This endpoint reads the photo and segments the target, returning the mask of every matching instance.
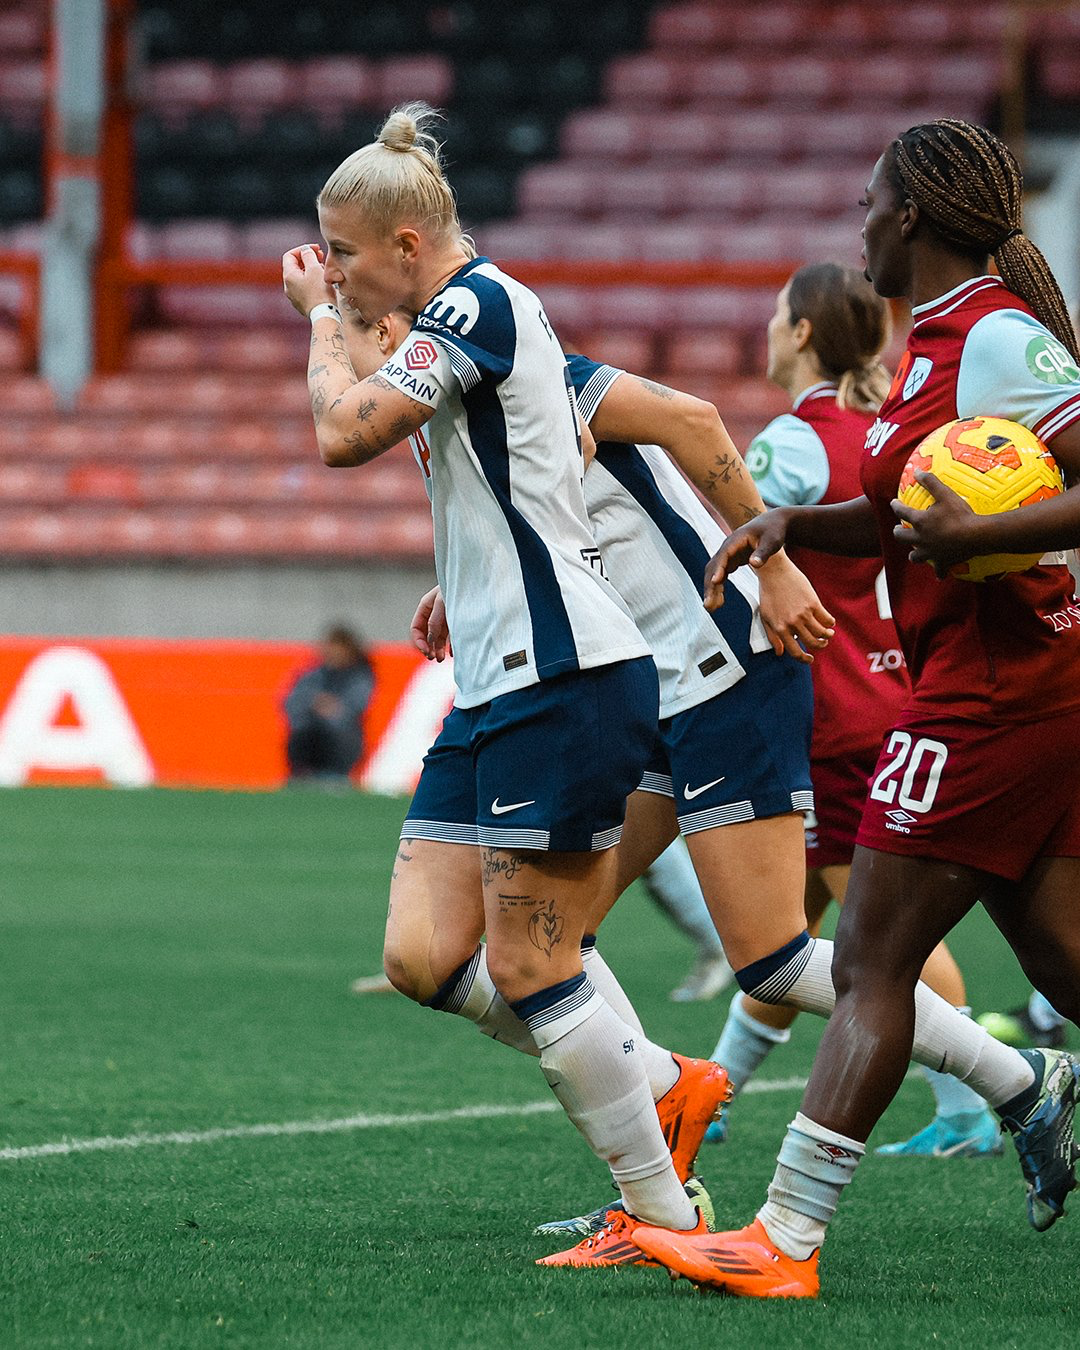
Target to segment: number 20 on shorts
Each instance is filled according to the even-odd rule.
[[[948,755],[948,749],[942,742],[929,738],[913,739],[909,732],[895,729],[890,735],[885,752],[890,758],[874,779],[870,792],[870,797],[890,804],[894,802],[910,811],[924,813],[931,809],[939,787],[941,777]],[[921,791],[916,794],[916,780],[921,771],[926,775]]]

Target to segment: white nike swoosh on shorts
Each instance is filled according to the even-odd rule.
[[[493,802],[491,808],[492,815],[500,815],[523,808],[529,805],[535,804],[535,799],[504,805],[500,805],[498,797]]]
[[[689,801],[695,799],[710,788],[715,786],[724,781],[726,776],[721,777],[695,789],[691,789],[689,784],[684,785],[684,798]]]

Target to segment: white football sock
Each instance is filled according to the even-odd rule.
[[[915,990],[915,1033],[912,1059],[933,1069],[956,1076],[996,1107],[1019,1094],[1034,1081],[1034,1070],[1019,1052],[993,1039],[985,1030],[963,1015],[920,981]],[[743,981],[744,971],[736,972],[744,990],[764,1002],[783,1002],[828,1018],[836,1004],[831,974],[833,942],[819,938],[800,945],[794,941],[781,951],[793,953],[769,969],[770,957],[746,968],[764,975],[752,989]]]
[[[719,1040],[710,1058],[725,1067],[734,1092],[738,1093],[767,1056],[777,1045],[786,1043],[790,1038],[790,1029],[777,1029],[760,1022],[749,1014],[743,1005],[744,995],[737,991],[731,1002],[728,1015]]]
[[[480,943],[471,958],[456,971],[427,1005],[441,1011],[461,1016],[473,1022],[483,1034],[534,1057],[539,1057],[540,1052],[529,1030],[497,992],[487,967],[485,944]]]
[[[607,1162],[629,1212],[647,1222],[668,1228],[689,1229],[696,1225],[696,1213],[676,1175],[661,1129],[636,1041],[637,1033],[615,1014],[592,985],[586,974],[516,1002],[513,1009],[529,1028],[541,1050],[541,1066],[549,1085],[596,1155]]]
[[[826,1228],[836,1209],[842,1189],[853,1179],[854,1171],[865,1150],[863,1144],[822,1127],[799,1112],[788,1128],[765,1204],[757,1214],[774,1245],[796,1260],[806,1260],[821,1246]]]
[[[951,1074],[939,1072],[921,1064],[920,1069],[929,1083],[935,1099],[937,1116],[945,1117],[979,1115],[988,1109],[988,1103],[969,1086]],[[965,1006],[956,1008],[964,1017],[970,1017],[971,1009]]]
[[[637,1032],[635,1043],[641,1054],[654,1101],[658,1101],[675,1085],[681,1073],[670,1052],[654,1043],[646,1036],[636,1012],[616,977],[599,952],[594,939],[592,943],[584,942],[582,948],[583,968],[597,990],[617,1015]]]

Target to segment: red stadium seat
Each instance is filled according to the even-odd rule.
[[[237,247],[241,256],[251,259],[279,259],[289,249],[303,243],[320,243],[318,224],[313,201],[310,216],[256,221],[250,221],[237,227]]]
[[[595,329],[580,330],[576,337],[576,349],[591,359],[639,374],[647,374],[655,367],[655,344],[651,334],[632,329],[621,328]]]
[[[567,158],[592,159],[599,163],[640,159],[646,155],[650,121],[650,114],[611,109],[583,110],[572,114],[564,122],[562,133],[562,149]]]
[[[209,61],[192,60],[162,62],[147,67],[141,77],[138,93],[140,102],[153,111],[171,114],[199,109],[207,109],[220,105],[225,96],[226,82],[215,65]]]
[[[650,27],[651,44],[660,49],[710,48],[724,45],[730,41],[735,7],[703,0],[688,0],[687,3],[674,4],[659,10],[653,17]]]
[[[794,0],[765,0],[750,6],[742,6],[736,11],[732,28],[740,44],[750,48],[754,46],[772,51],[788,48],[793,49],[804,47],[815,36],[815,27],[818,17],[817,8]]]
[[[51,413],[55,407],[54,395],[46,381],[35,376],[25,375],[16,375],[5,379],[0,387],[0,410],[4,413]]]
[[[686,61],[681,56],[659,52],[649,52],[619,57],[608,64],[604,83],[606,98],[611,103],[624,106],[668,107],[686,102],[689,96],[686,80]]]
[[[19,333],[13,328],[5,326],[0,326],[0,372],[5,374],[19,370],[23,362],[23,346]]]
[[[695,328],[687,331],[676,331],[667,338],[663,368],[671,383],[681,388],[681,381],[686,377],[727,375],[741,372],[744,364],[744,345],[740,335],[725,327],[716,329]],[[675,314],[679,321],[683,321],[682,314]]]
[[[595,180],[604,173],[589,163],[563,162],[553,164],[541,164],[528,169],[522,174],[518,184],[518,208],[525,216],[563,216],[579,218],[597,214],[601,206],[594,191]]]
[[[303,320],[279,291],[261,287],[169,286],[160,287],[157,299],[159,314],[166,321],[185,325],[216,324],[261,326],[266,324],[275,325],[302,324]]]
[[[46,37],[46,15],[43,6],[14,7],[0,15],[0,52],[10,56],[24,56],[44,53]]]
[[[375,63],[359,55],[336,55],[312,58],[301,63],[294,73],[299,82],[297,101],[301,106],[312,108],[320,112],[340,113],[360,106],[375,108],[379,106],[381,94],[379,69]]]
[[[24,59],[6,60],[0,66],[0,109],[20,119],[36,114],[44,105],[46,89],[46,77],[44,63],[39,59]]]
[[[1073,102],[1080,101],[1080,52],[1067,51],[1047,52],[1042,56],[1041,70],[1044,84],[1048,93],[1055,98]]]
[[[695,221],[684,221],[676,222],[664,221],[651,223],[643,223],[639,231],[639,256],[646,260],[683,261],[706,261],[715,256],[715,228],[712,224]]]
[[[449,61],[439,54],[388,57],[382,62],[378,71],[379,101],[381,106],[389,108],[406,101],[421,99],[435,106],[441,106],[450,100],[453,90],[453,70]]]
[[[238,62],[226,68],[224,80],[224,103],[242,120],[257,121],[264,113],[292,105],[298,101],[300,91],[295,67],[284,60],[266,58]]]
[[[160,226],[156,237],[161,257],[172,259],[202,259],[206,258],[226,260],[237,256],[240,250],[238,228],[230,221],[219,219],[190,219],[171,221]]]
[[[221,333],[216,346],[216,362],[224,371],[269,373],[276,371],[294,375],[305,370],[309,343],[307,332],[300,331],[295,333],[290,330],[254,330],[247,332]]]
[[[763,57],[736,50],[726,50],[721,54],[686,58],[683,62],[683,79],[690,101],[710,106],[724,106],[729,102],[760,103],[768,96]]]
[[[668,215],[679,209],[682,201],[683,175],[677,170],[654,164],[617,166],[605,171],[598,169],[593,171],[594,187],[591,194],[595,205],[610,215],[631,213],[634,218]]]
[[[53,464],[33,463],[0,463],[0,503],[49,505],[61,503],[67,494],[68,474],[64,467]]]
[[[128,348],[127,363],[134,371],[159,371],[192,370],[213,358],[205,336],[189,330],[175,329],[160,329],[138,332],[133,335]]]
[[[533,259],[571,255],[574,223],[559,219],[527,219],[494,222],[478,228],[475,237],[480,252],[495,259]]]
[[[628,213],[628,219],[576,225],[568,235],[567,242],[572,251],[571,256],[579,259],[616,260],[632,260],[642,256],[642,237],[647,227],[633,222],[632,213]]]
[[[755,214],[759,212],[772,170],[736,162],[726,164],[702,164],[694,168],[680,170],[681,197],[684,215],[697,219],[713,213],[715,219],[725,220],[731,215]]]

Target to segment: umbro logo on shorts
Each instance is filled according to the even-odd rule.
[[[535,799],[505,805],[501,805],[497,796],[491,806],[491,811],[493,815],[500,815],[520,809],[530,805],[535,804]]]
[[[689,784],[684,785],[684,798],[688,801],[693,800],[711,788],[726,780],[726,775],[694,789],[690,788]]]

